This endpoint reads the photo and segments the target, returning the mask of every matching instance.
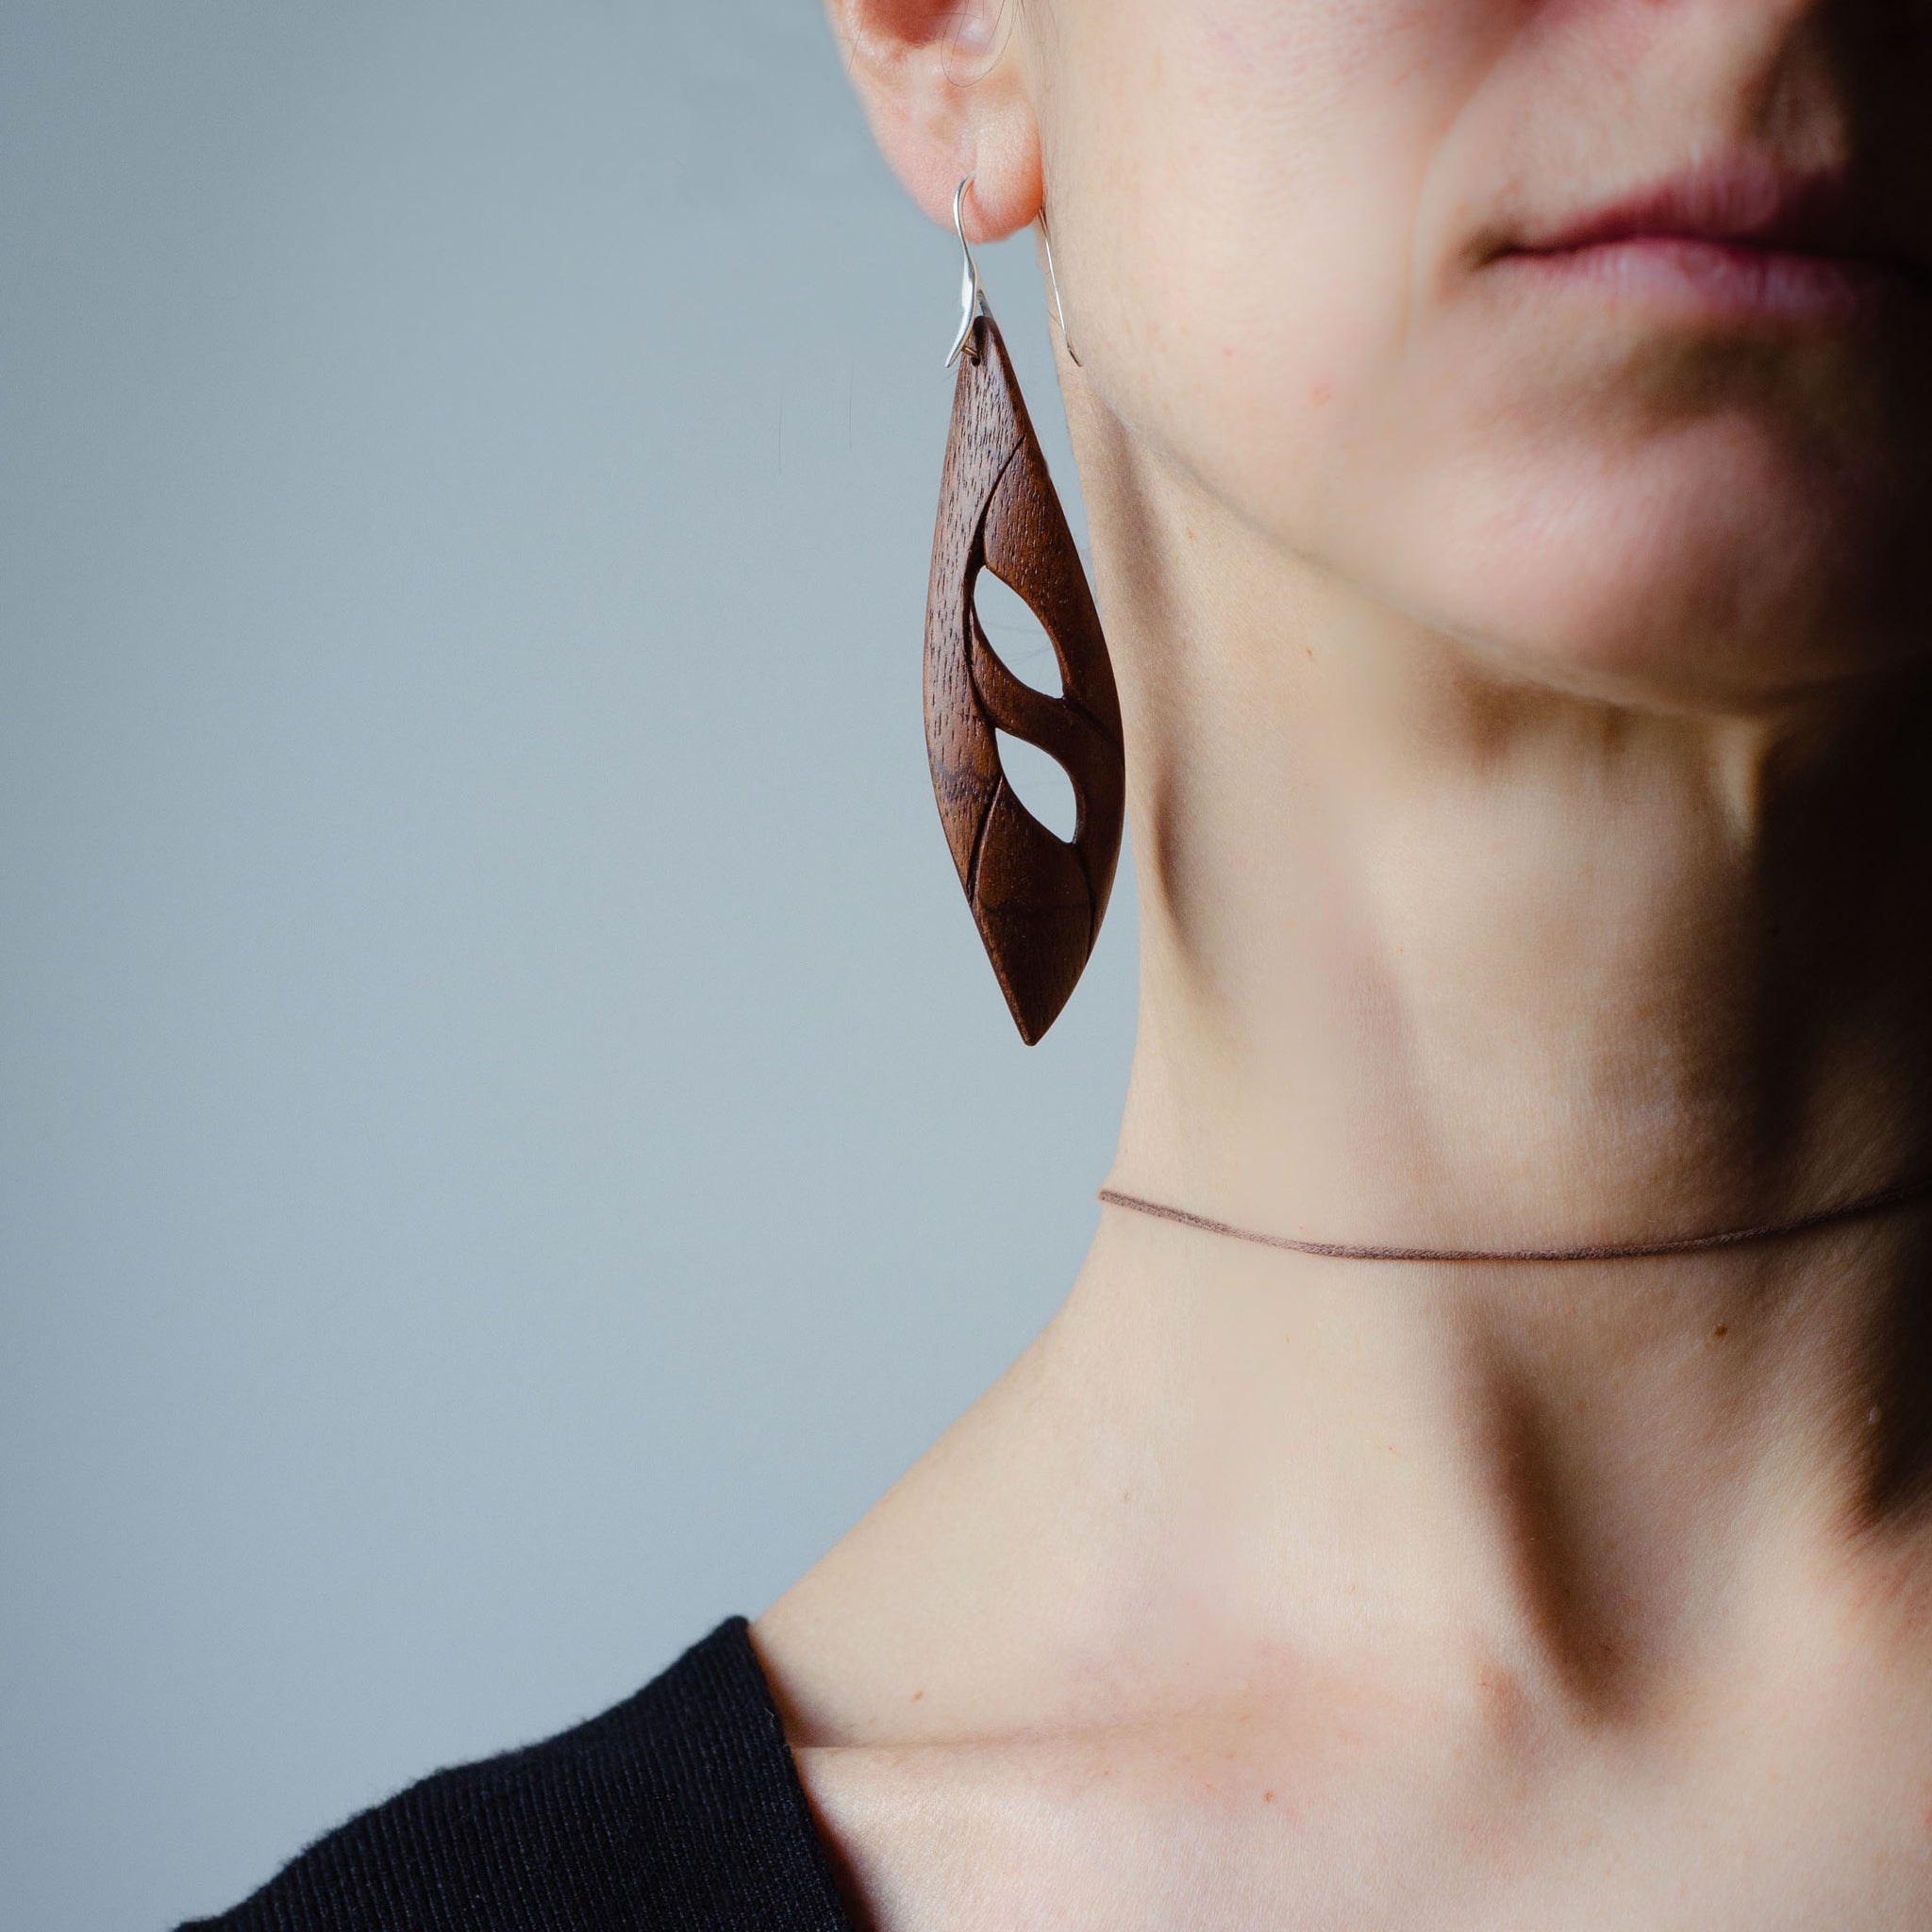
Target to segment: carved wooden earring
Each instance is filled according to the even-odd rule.
[[[1124,797],[1123,729],[1115,684],[1094,600],[963,232],[963,201],[971,176],[956,193],[954,213],[964,259],[961,328],[948,362],[960,362],[943,473],[925,623],[924,708],[929,759],[941,817],[982,941],[1024,1041],[1037,1043],[1062,1009],[1091,955],[1108,899],[1119,855]],[[1054,645],[1064,695],[1055,699],[1025,685],[992,652],[974,605],[980,571],[989,570],[1027,603]],[[1022,806],[1002,770],[995,729],[1046,751],[1066,772],[1075,793],[1077,815],[1073,841],[1058,839]]]

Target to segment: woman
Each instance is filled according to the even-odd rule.
[[[1932,16],[1899,0],[833,0],[834,22],[885,154],[929,215],[989,240],[1051,215],[1061,364],[1122,716],[1143,927],[1141,1036],[1109,1207],[1066,1307],[1011,1372],[824,1562],[752,1624],[727,1623],[631,1704],[546,1746],[434,1780],[324,1841],[226,1926],[1416,1927],[1911,1927],[1932,1924],[1932,1530],[1927,1530],[1928,926],[1932,208]]]

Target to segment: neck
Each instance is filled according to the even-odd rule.
[[[1127,731],[1142,934],[1142,1020],[1114,1186],[1253,1229],[1357,1245],[1496,1250],[1638,1243],[1787,1219],[1932,1173],[1932,1048],[1923,983],[1932,909],[1932,793],[1923,752],[1932,709],[1918,687],[1837,691],[1751,716],[1677,715],[1528,681],[1278,553],[1124,447],[1083,453]],[[1922,1208],[1772,1242],[1657,1261],[1422,1268],[1307,1261],[1111,1214],[1065,1329],[1124,1358],[1146,1345],[1147,1391],[1173,1385],[1176,1362],[1213,1363],[1248,1395],[1200,1404],[1186,1456],[1242,1475],[1239,1507],[1290,1513],[1302,1546],[1380,1550],[1382,1603],[1443,1599],[1440,1557],[1505,1620],[1564,1659],[1679,1656],[1747,1574],[1813,1574],[1766,1553],[1844,1551],[1911,1516],[1924,1473],[1923,1294],[1930,1216]],[[1248,1494],[1262,1471],[1294,1468],[1293,1496]]]

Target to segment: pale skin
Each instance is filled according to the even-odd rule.
[[[1932,1172],[1932,10],[1915,0],[830,0],[834,25],[886,157],[935,221],[965,175],[976,241],[1020,230],[1048,203],[1077,366],[1059,364],[1123,706],[1142,926],[1141,1033],[1113,1183],[1242,1224],[1340,1241],[1487,1249],[1631,1241],[1774,1220]],[[1329,1262],[1257,1250],[1108,1210],[1067,1305],[1019,1363],[753,1631],[858,1922],[885,1932],[1170,1927],[1293,1932],[1904,1932],[1932,1919],[1932,1209],[1916,1208],[1803,1236],[1668,1260],[1458,1266]],[[1790,301],[1686,287],[1675,256],[1547,253],[1580,214],[1669,176],[1732,204],[1764,175],[1842,190],[1794,244]],[[1852,299],[1807,258],[1871,267]]]

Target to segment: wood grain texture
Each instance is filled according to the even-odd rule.
[[[937,524],[925,626],[924,703],[928,750],[941,817],[978,931],[1022,1037],[1029,1045],[1041,1038],[1071,996],[1096,941],[1117,867],[1124,808],[1124,771],[1119,699],[1091,591],[995,323],[982,314],[961,356]],[[1036,691],[1013,675],[991,649],[975,611],[974,590],[981,571],[990,569],[1031,608],[1055,647],[1064,696]],[[1072,782],[1078,810],[1074,840],[1060,841],[1020,804],[1000,765],[995,729],[1041,748],[1063,767]]]

